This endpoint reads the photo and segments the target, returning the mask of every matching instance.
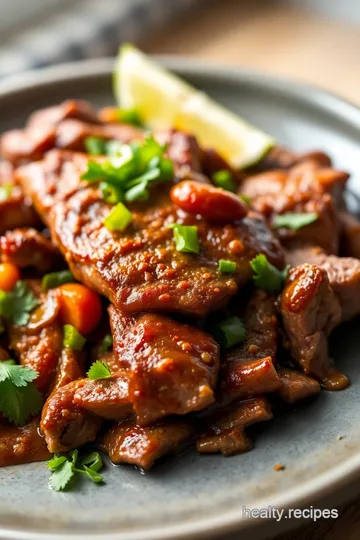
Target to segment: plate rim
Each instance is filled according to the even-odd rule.
[[[333,93],[310,84],[285,78],[266,75],[255,71],[228,66],[222,66],[176,56],[165,55],[155,57],[168,68],[188,77],[199,75],[239,84],[256,85],[266,92],[271,92],[314,108],[350,126],[360,134],[360,107]],[[98,533],[90,534],[66,533],[62,534],[36,531],[28,532],[17,529],[11,529],[0,526],[0,538],[11,540],[85,540],[100,538],[107,540],[182,540],[189,537],[196,538],[249,530],[260,526],[254,520],[242,518],[240,509],[232,509],[225,513],[185,523],[168,524],[146,531]],[[108,76],[112,73],[115,58],[101,58],[71,62],[28,72],[0,81],[0,102],[5,99],[39,87],[45,88],[58,82],[73,81]],[[359,452],[340,464],[298,486],[287,490],[269,500],[265,497],[256,502],[256,508],[272,506],[283,508],[300,508],[310,501],[312,503],[350,484],[356,477],[360,477],[360,447]],[[264,525],[266,520],[258,520]]]

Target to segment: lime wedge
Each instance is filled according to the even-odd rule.
[[[270,136],[253,126],[232,112],[214,101],[208,96],[197,90],[155,63],[133,46],[128,44],[120,47],[114,74],[114,91],[116,99],[122,107],[131,108],[136,108],[146,124],[153,129],[172,126],[196,135],[201,145],[216,149],[235,169],[244,168],[259,162],[274,145],[275,141]]]

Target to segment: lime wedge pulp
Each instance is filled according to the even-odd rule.
[[[214,101],[210,97],[196,89],[151,60],[144,54],[131,45],[126,44],[121,47],[117,58],[114,76],[114,89],[115,97],[121,107],[136,108],[146,124],[152,129],[165,128],[171,126],[194,134],[202,146],[214,148],[236,169],[244,168],[259,162],[276,143],[270,136],[253,126],[237,115]]]

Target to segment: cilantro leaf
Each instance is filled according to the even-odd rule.
[[[88,378],[93,380],[98,379],[107,378],[111,376],[111,372],[109,367],[107,363],[103,361],[97,360],[99,361],[94,362],[87,373]]]
[[[18,281],[11,292],[7,292],[0,290],[0,316],[7,320],[12,322],[17,325],[26,325],[28,322],[30,317],[30,313],[39,303],[32,292],[24,281]]]
[[[49,480],[49,484],[50,488],[56,491],[63,491],[68,485],[70,481],[73,477],[75,472],[74,469],[74,463],[65,458],[65,461],[61,462],[57,467],[53,469],[53,472]]]
[[[47,464],[48,468],[53,471],[55,470],[66,461],[66,457],[64,456],[60,456],[55,454],[53,458],[48,461]]]
[[[256,286],[272,293],[280,293],[288,273],[289,267],[288,265],[285,269],[281,271],[271,264],[264,254],[259,254],[249,262],[254,274],[253,279]]]
[[[296,231],[297,230],[316,221],[318,218],[318,213],[286,213],[281,215],[276,215],[273,220],[272,223],[273,228],[280,228],[282,227],[289,228]]]
[[[0,362],[0,410],[7,419],[17,425],[23,425],[29,417],[39,412],[43,402],[42,397],[33,382],[38,376],[37,372],[23,366],[18,365],[12,360]]]

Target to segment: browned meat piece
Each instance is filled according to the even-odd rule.
[[[28,324],[23,326],[11,325],[8,327],[10,343],[10,349],[14,351],[21,364],[37,371],[39,375],[35,382],[39,390],[46,393],[54,381],[57,367],[62,348],[63,335],[61,325],[57,322],[57,318],[59,311],[59,304],[56,296],[52,290],[46,293],[42,290],[39,282],[33,280],[28,282],[33,292],[39,301],[39,305],[31,314],[30,319]]]
[[[305,261],[318,266],[326,271],[332,288],[341,305],[341,320],[345,321],[349,320],[360,313],[360,305],[358,300],[360,297],[360,260],[348,257],[339,257],[332,255],[328,255],[322,250],[317,248],[295,249],[287,254],[288,261],[293,265],[300,264]]]
[[[127,418],[133,413],[129,395],[129,377],[125,371],[118,373],[110,378],[95,380],[88,380],[86,384],[78,389],[74,396],[74,403],[88,412],[109,420],[115,420],[119,421]]]
[[[198,216],[183,213],[173,205],[163,187],[153,193],[152,201],[130,205],[134,220],[124,232],[111,232],[102,224],[111,207],[104,202],[100,191],[95,187],[79,181],[80,173],[86,169],[87,156],[63,151],[53,151],[41,162],[31,164],[18,170],[18,176],[23,186],[32,197],[37,208],[50,227],[53,241],[60,247],[76,278],[108,297],[118,308],[130,312],[137,312],[150,310],[178,312],[199,316],[203,316],[224,305],[236,291],[251,279],[252,273],[249,262],[257,253],[264,253],[273,264],[283,267],[283,255],[279,244],[259,216],[250,215],[239,223],[223,226],[211,226]],[[201,247],[200,256],[176,251],[172,232],[167,226],[175,221],[188,225],[197,224]],[[237,272],[230,275],[220,274],[216,266],[220,258],[233,259],[237,264]]]
[[[85,354],[81,351],[75,351],[69,348],[63,348],[61,352],[56,371],[54,385],[51,391],[54,391],[72,382],[85,376],[85,371],[84,367],[85,361]]]
[[[141,315],[137,317],[130,317],[110,306],[109,311],[114,343],[114,352],[123,368],[130,372],[129,395],[139,424],[143,425],[151,423],[164,416],[172,414],[184,414],[202,409],[214,401],[213,391],[216,385],[219,363],[219,347],[210,335],[198,329],[160,315],[152,314]]]
[[[6,263],[12,263],[21,268],[31,267],[43,273],[62,267],[64,263],[62,256],[55,246],[44,236],[34,229],[30,228],[18,229],[7,231],[0,239],[0,254],[1,262]]]
[[[13,171],[9,162],[2,161],[0,164],[0,187],[5,186],[9,186],[10,190],[8,196],[4,198],[0,198],[0,235],[8,230],[19,227],[28,227],[37,226],[41,221],[32,208],[32,202],[29,197],[25,197],[20,186],[15,184],[14,179]]]
[[[202,167],[205,174],[211,178],[213,174],[220,170],[228,170],[231,174],[234,179],[238,184],[243,178],[242,172],[233,169],[227,161],[219,154],[213,149],[207,148],[202,151]]]
[[[0,348],[0,361],[8,360],[10,357],[10,356],[6,350],[1,347]]]
[[[340,246],[341,254],[343,255],[360,259],[360,221],[356,217],[345,211],[341,211],[339,215],[341,227],[341,237]]]
[[[224,455],[227,456],[248,451],[251,446],[250,442],[245,436],[243,431],[246,427],[259,422],[270,420],[273,416],[269,404],[265,398],[258,398],[234,404],[215,414],[208,420],[206,433],[197,441],[197,448],[200,453],[211,453],[220,452]]]
[[[174,162],[177,172],[181,176],[190,171],[201,172],[201,160],[202,154],[196,138],[192,135],[173,129],[155,131],[155,138],[162,144],[167,144],[167,155]]]
[[[77,406],[74,401],[74,395],[79,388],[88,382],[88,379],[80,379],[58,389],[49,396],[42,410],[41,429],[45,437],[48,448],[50,452],[66,452],[74,448],[77,448],[89,442],[94,441],[102,424],[102,420],[98,417],[91,415]]]
[[[248,170],[251,172],[262,172],[271,169],[288,169],[299,163],[311,161],[315,162],[324,167],[331,167],[332,163],[330,157],[322,151],[314,151],[300,154],[292,151],[287,148],[279,146],[275,146],[257,165]]]
[[[287,171],[279,170],[271,171],[246,178],[240,187],[240,192],[250,198],[254,209],[266,216],[271,221],[274,215],[297,212],[304,213],[315,213],[319,216],[316,221],[296,231],[285,228],[277,229],[282,242],[287,245],[296,239],[301,244],[318,245],[330,253],[338,253],[340,227],[338,222],[337,207],[338,203],[342,197],[342,193],[348,177],[347,173],[335,170],[328,167],[323,167],[314,161],[305,161]]]
[[[276,357],[278,334],[278,327],[274,297],[260,289],[256,289],[253,294],[246,308],[244,316],[244,323],[246,331],[246,340],[242,345],[229,350],[226,354],[225,362],[222,371],[222,381],[221,385],[223,397],[232,399],[249,397],[274,391],[281,385],[274,366]]]
[[[225,431],[217,435],[209,435],[201,437],[196,444],[198,452],[203,453],[220,453],[226,457],[247,452],[252,448],[252,444],[250,440],[241,429],[233,428]]]
[[[98,117],[97,111],[85,100],[66,100],[60,104],[35,111],[29,118],[27,124],[28,127],[41,126],[56,126],[62,121],[68,119],[74,119],[89,123],[90,124],[97,124],[101,123]]]
[[[286,368],[279,368],[278,373],[281,380],[281,386],[277,392],[281,399],[287,403],[292,404],[309,397],[318,394],[320,391],[320,385],[318,381],[300,372]]]
[[[38,434],[39,418],[34,418],[25,425],[20,427],[9,424],[5,421],[0,423],[0,467],[5,466],[10,466],[39,461],[48,460],[51,456],[47,448],[44,439]]]
[[[157,459],[167,454],[175,452],[180,449],[184,444],[192,436],[192,428],[187,423],[173,420],[164,420],[163,422],[147,427],[142,427],[137,425],[130,421],[121,423],[112,427],[100,440],[98,444],[98,448],[108,454],[111,461],[116,464],[125,463],[136,465],[142,469],[147,470],[151,468]]]
[[[334,374],[330,378],[329,371],[333,371],[328,355],[328,343],[327,339],[331,331],[341,321],[341,306],[330,285],[327,273],[323,268],[309,264],[304,264],[294,268],[290,272],[281,297],[280,306],[284,327],[289,341],[291,353],[306,375],[313,375],[329,389],[341,389],[348,385],[347,377]]]

